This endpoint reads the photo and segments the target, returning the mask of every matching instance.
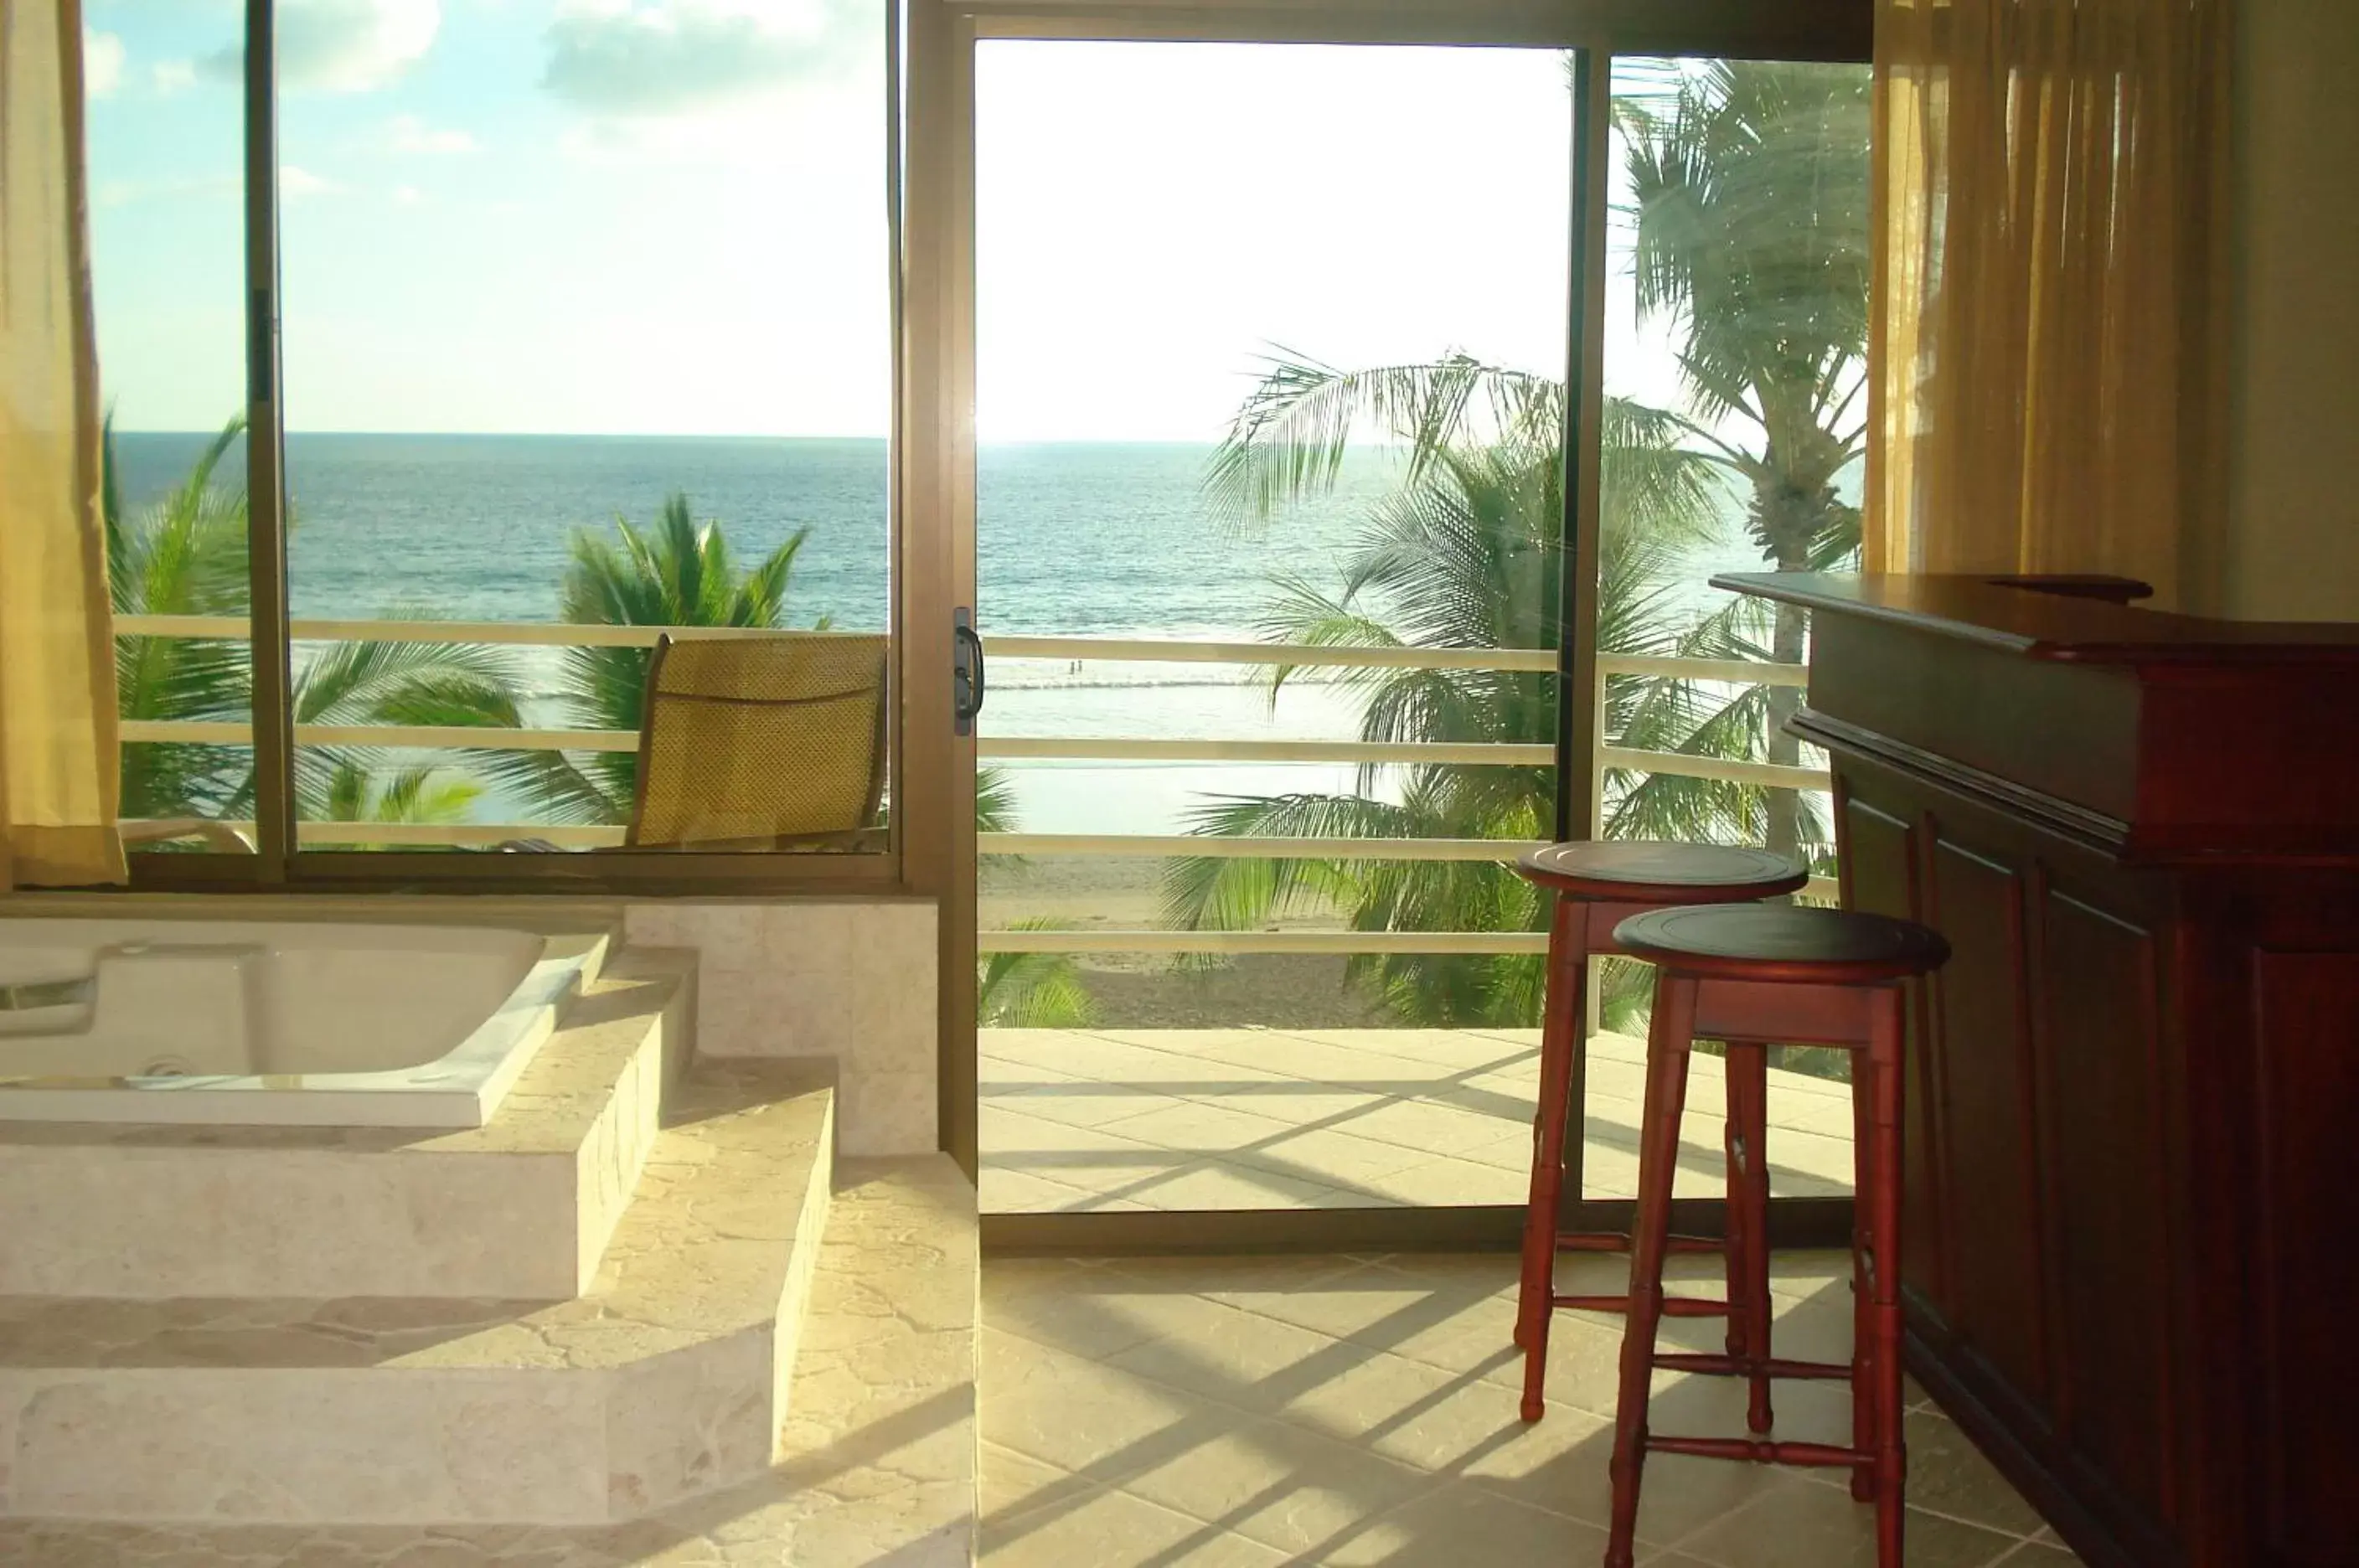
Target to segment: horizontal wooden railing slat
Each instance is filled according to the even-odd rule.
[[[989,856],[1093,857],[1170,857],[1369,859],[1387,861],[1509,862],[1539,844],[1538,841],[1279,836],[1075,834],[985,833],[977,834],[978,853]]]
[[[989,658],[1017,660],[1202,663],[1353,669],[1404,669],[1551,673],[1559,667],[1559,655],[1553,649],[1465,648],[1386,646],[1266,643],[1167,638],[1125,638],[1049,636],[984,635],[984,648]]]
[[[638,745],[637,732],[624,730],[560,730],[457,725],[342,725],[297,724],[294,736],[299,744],[326,746],[364,746],[428,749],[565,750],[569,751],[636,752]],[[120,722],[120,738],[126,742],[161,744],[179,742],[244,746],[251,741],[251,724],[234,721],[174,721],[128,720]]]
[[[1548,767],[1555,761],[1555,748],[1549,746],[1474,743],[1323,741],[1203,738],[1165,739],[1103,737],[984,736],[977,741],[977,756],[989,758],[1265,762]]]
[[[1231,954],[1275,953],[1285,954],[1426,953],[1477,955],[1545,953],[1546,932],[1456,932],[1320,931],[1197,931],[1144,929],[984,931],[978,933],[979,953],[1139,953]]]
[[[298,824],[298,842],[309,845],[365,843],[409,847],[483,847],[537,841],[569,850],[621,846],[627,831],[620,824],[554,824],[539,822],[380,822],[307,820]],[[256,831],[254,822],[227,819],[210,820],[201,827],[181,818],[167,822],[135,818],[123,821],[126,831],[151,826],[184,827],[179,837],[190,839],[223,830],[251,835]]]
[[[1341,646],[1182,639],[985,636],[986,655],[1002,659],[1203,663],[1353,669],[1408,669],[1547,673],[1558,669],[1559,654],[1551,649]],[[297,642],[389,641],[553,647],[652,647],[658,638],[745,638],[782,635],[777,628],[690,626],[618,626],[582,623],[426,621],[296,618],[289,634]],[[1808,682],[1805,666],[1601,652],[1597,658],[1600,672],[1744,684],[1801,686]],[[222,615],[117,615],[114,626],[117,636],[245,640],[251,630],[245,618]],[[866,636],[874,633],[796,631],[798,637]]]
[[[1600,766],[1605,768],[1758,785],[1763,787],[1822,791],[1831,789],[1830,775],[1824,770],[1794,766],[1612,746],[1600,748]]]
[[[1549,746],[1484,743],[1393,743],[1203,738],[1177,739],[995,736],[977,741],[978,756],[997,759],[1141,760],[1173,762],[1242,761],[1367,765],[1549,766],[1555,754]],[[637,749],[637,733],[623,730],[501,728],[497,726],[354,725],[298,724],[294,733],[298,745],[430,749],[557,750],[625,753]],[[1830,787],[1825,773],[1807,768],[1609,746],[1600,754],[1603,767],[1799,789],[1822,790]],[[131,743],[249,745],[252,727],[243,722],[126,720],[120,724],[121,739]]]

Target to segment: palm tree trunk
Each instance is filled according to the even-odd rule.
[[[1799,741],[1787,726],[1800,706],[1800,689],[1789,686],[1771,687],[1767,699],[1767,759],[1773,764],[1799,765]],[[1775,788],[1767,793],[1766,847],[1776,853],[1794,853],[1800,847],[1801,803],[1799,790]],[[1809,614],[1803,608],[1780,603],[1776,606],[1772,645],[1773,658],[1777,663],[1800,664],[1805,660]],[[1778,571],[1800,570],[1801,564],[1778,561]]]
[[[1774,569],[1780,572],[1810,570],[1810,544],[1825,520],[1814,506],[1796,504],[1797,497],[1812,494],[1787,474],[1774,437],[1763,455],[1764,478],[1756,479],[1753,501],[1756,528],[1769,545]],[[1770,688],[1767,702],[1766,760],[1777,765],[1799,766],[1799,743],[1788,727],[1800,704],[1800,691],[1788,685]],[[1799,790],[1774,788],[1766,793],[1765,846],[1777,853],[1795,854],[1801,846],[1801,801]],[[1800,665],[1807,657],[1808,612],[1782,602],[1775,606],[1771,653],[1775,663]]]

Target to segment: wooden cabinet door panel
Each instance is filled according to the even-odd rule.
[[[2353,1328],[2354,1301],[2359,1301],[2359,1181],[2321,1179],[2319,1172],[2350,1170],[2359,1104],[2359,953],[2256,953],[2253,965],[2257,1081],[2255,1129],[2256,1199],[2249,1207],[2253,1234],[2255,1404],[2264,1432],[2286,1434],[2283,1441],[2261,1443],[2260,1524],[2271,1563],[2317,1568],[2359,1562],[2359,1430],[2348,1399],[2359,1382],[2359,1335]]]
[[[2169,1258],[2155,952],[2151,933],[2132,921],[2051,887],[2039,908],[2039,963],[2036,1003],[2041,1093],[2051,1097],[2053,1138],[2045,1185],[2060,1244],[2052,1406],[2062,1437],[2139,1513],[2167,1521],[2178,1517],[2169,1455],[2177,1451],[2170,1324],[2174,1276]]]
[[[2044,1407],[2049,1396],[2040,1307],[2044,1301],[2037,1109],[2029,1036],[2024,879],[2012,866],[1939,835],[1932,843],[1928,904],[1930,920],[1949,936],[1952,959],[1930,983],[1940,1070],[1939,1137],[1944,1156],[1942,1202],[1949,1216],[1951,1327],[2021,1392]]]
[[[1936,1040],[1921,993],[1912,998],[1908,1045],[1903,1132],[1903,1285],[1932,1316],[1945,1323],[1951,1314],[1946,1239],[1942,1227],[1942,1158],[1938,1138]],[[1861,781],[1849,776],[1842,779],[1841,850],[1848,909],[1919,920],[1926,913],[1919,875],[1920,837],[1904,805],[1893,801],[1893,810],[1860,796]]]

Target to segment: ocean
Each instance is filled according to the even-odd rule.
[[[651,523],[668,495],[685,490],[698,519],[719,522],[739,561],[756,561],[799,528],[810,528],[788,593],[788,623],[877,628],[886,619],[886,446],[876,440],[293,434],[288,437],[290,604],[297,617],[554,621],[570,539],[577,528],[611,532],[615,517]],[[1205,506],[1200,485],[1212,450],[1201,444],[1050,444],[986,446],[978,456],[977,623],[991,633],[1254,638],[1282,571],[1333,583],[1343,554],[1393,478],[1394,459],[1373,450],[1347,461],[1334,493],[1264,528],[1232,528]],[[1357,727],[1356,703],[1315,683],[1288,687],[1277,707],[1235,667],[995,660],[984,735],[1351,739]],[[1352,769],[1324,765],[1012,763],[1021,828],[1037,833],[1181,832],[1189,811],[1214,795],[1351,789]],[[206,439],[200,434],[125,432],[117,435],[117,479],[134,513],[180,481]],[[478,814],[511,821],[517,803],[484,800]]]

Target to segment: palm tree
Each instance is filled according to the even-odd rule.
[[[1800,662],[1806,626],[1744,601],[1685,627],[1674,603],[1679,550],[1714,531],[1721,503],[1735,492],[1751,535],[1780,571],[1832,566],[1857,549],[1859,514],[1840,499],[1836,481],[1861,449],[1866,296],[1866,89],[1860,73],[1837,68],[1741,63],[1673,68],[1653,93],[1616,103],[1627,149],[1640,308],[1680,327],[1685,408],[1658,409],[1611,398],[1603,411],[1600,649]],[[1560,633],[1553,555],[1561,495],[1549,490],[1566,406],[1561,383],[1452,354],[1431,363],[1347,371],[1282,354],[1241,409],[1208,474],[1208,492],[1236,517],[1260,520],[1332,485],[1352,439],[1372,423],[1408,451],[1400,490],[1379,507],[1336,596],[1288,581],[1264,634],[1292,641],[1549,648]],[[1255,926],[1292,909],[1342,907],[1356,930],[1533,930],[1542,910],[1524,885],[1491,864],[1201,859],[1175,860],[1166,870],[1167,918],[1184,928]],[[1199,812],[1195,832],[1268,835],[1548,837],[1553,825],[1547,770],[1431,767],[1410,770],[1392,802],[1366,772],[1357,795],[1224,800]],[[1555,732],[1552,678],[1440,671],[1353,671],[1340,679],[1364,691],[1362,734],[1367,739],[1541,741]],[[1605,733],[1627,747],[1794,761],[1791,689],[1713,689],[1685,681],[1617,676],[1604,681]],[[1604,823],[1609,835],[1817,843],[1826,835],[1797,792],[1610,769]],[[1526,959],[1389,956],[1353,961],[1402,1016],[1427,1022],[1528,1022],[1538,1012],[1538,963]]]
[[[1098,1020],[1097,1005],[1082,981],[1079,967],[1068,954],[1042,952],[1000,952],[984,955],[978,962],[977,1018],[983,1028],[1083,1029]],[[1012,928],[1020,931],[1070,930],[1069,923],[1044,917],[1018,919]]]
[[[337,643],[303,664],[290,693],[298,725],[518,725],[522,723],[516,697],[521,673],[506,651],[475,645],[369,641]],[[304,821],[448,823],[468,821],[485,787],[459,766],[422,762],[386,747],[301,746],[295,752],[294,786],[299,818]],[[420,619],[419,611],[395,609],[389,619]],[[251,810],[251,774],[238,803]]]
[[[246,429],[241,413],[212,437],[179,485],[134,516],[123,508],[111,417],[103,430],[102,505],[114,609],[120,615],[250,615],[246,494],[221,471]],[[295,720],[301,724],[515,723],[515,673],[494,650],[456,645],[368,642],[340,645],[300,668],[290,692]],[[297,814],[305,820],[399,822],[462,820],[478,789],[444,768],[390,761],[383,748],[303,746],[296,751]],[[245,640],[125,637],[117,639],[117,710],[124,720],[247,722],[253,713],[252,666]],[[256,784],[251,747],[211,743],[129,743],[123,747],[121,813],[126,818],[241,818],[255,810]]]
[[[1485,367],[1460,359],[1385,375],[1362,402],[1383,408],[1408,446],[1404,484],[1375,508],[1332,594],[1298,577],[1284,579],[1260,632],[1274,640],[1305,644],[1481,648],[1555,647],[1561,635],[1562,465],[1556,446],[1561,393],[1550,384],[1501,376],[1481,403]],[[1355,930],[1539,930],[1546,911],[1528,886],[1495,863],[1208,857],[1173,859],[1165,870],[1165,919],[1181,929],[1249,929],[1290,913],[1341,908]],[[1388,800],[1386,768],[1364,769],[1356,794],[1227,798],[1198,811],[1191,831],[1231,836],[1538,839],[1554,835],[1555,784],[1552,767],[1426,765],[1407,769]],[[1610,650],[1664,655],[1690,651],[1669,610],[1676,542],[1698,538],[1712,523],[1708,472],[1659,441],[1659,422],[1626,408],[1615,411],[1604,483],[1614,503],[1601,572],[1601,643]],[[1361,693],[1363,740],[1543,744],[1557,731],[1560,683],[1550,672],[1357,669],[1329,678]],[[1418,955],[1358,956],[1349,966],[1401,1016],[1431,1025],[1523,1023],[1537,1013],[1541,965],[1527,956]],[[1624,743],[1662,751],[1725,746],[1749,697],[1716,697],[1687,681],[1617,678],[1607,685],[1608,726]],[[1757,815],[1757,789],[1658,772],[1630,779],[1614,802],[1618,831],[1734,837]],[[1251,506],[1258,481],[1273,470],[1317,478],[1349,430],[1290,419],[1272,397],[1250,401],[1213,472]],[[1293,359],[1271,375],[1317,407],[1343,376]],[[1280,666],[1269,677],[1273,691],[1300,672]],[[1305,422],[1321,446],[1292,439]],[[1464,431],[1478,421],[1489,435],[1470,441]]]
[[[986,1027],[1082,1028],[1097,1020],[1097,1007],[1072,957],[1057,953],[1002,953],[984,955],[978,962],[977,1022]],[[976,770],[975,828],[978,833],[1014,833],[1019,829],[1013,780],[1004,768],[985,767]],[[1029,931],[1067,929],[1065,923],[1049,918],[1027,918],[1016,921],[1013,929]]]
[[[243,487],[215,483],[220,465],[245,430],[241,414],[211,439],[182,482],[135,518],[125,518],[120,495],[112,416],[103,428],[102,504],[113,608],[119,615],[246,615],[249,604],[245,499]],[[125,636],[115,642],[118,713],[124,721],[245,721],[251,714],[251,663],[244,642]],[[130,819],[230,816],[247,754],[244,747],[205,743],[129,743],[121,751],[121,813]]]
[[[560,591],[560,617],[568,623],[591,625],[783,627],[793,563],[810,530],[799,528],[775,550],[748,567],[740,564],[720,523],[695,521],[689,495],[676,491],[667,498],[654,525],[644,531],[618,515],[612,539],[586,529],[576,530]],[[636,792],[637,759],[635,752],[593,753],[576,757],[551,752],[491,752],[477,758],[487,777],[519,789],[558,822],[611,823],[628,822]],[[639,729],[650,649],[639,646],[566,648],[555,692],[568,725],[629,732]],[[832,621],[821,615],[813,627],[824,630]]]
[[[328,771],[323,797],[304,814],[307,820],[362,823],[454,822],[467,821],[484,787],[475,779],[448,776],[448,770],[430,766],[408,765],[386,773],[350,759]],[[394,846],[372,843],[362,833],[338,847],[389,848]]]
[[[1864,453],[1870,249],[1870,74],[1854,67],[1782,62],[1715,61],[1674,65],[1614,98],[1612,114],[1625,137],[1639,314],[1669,321],[1683,340],[1679,360],[1686,408],[1674,413],[1684,442],[1744,487],[1747,532],[1777,571],[1826,570],[1850,559],[1860,546],[1860,510],[1842,498],[1838,483]],[[1794,688],[1773,688],[1767,696],[1767,755],[1772,762],[1799,762],[1799,743],[1785,729],[1799,700]],[[1774,791],[1766,842],[1788,851],[1810,840],[1799,792]],[[1768,652],[1777,662],[1801,663],[1809,628],[1805,611],[1777,606]]]

